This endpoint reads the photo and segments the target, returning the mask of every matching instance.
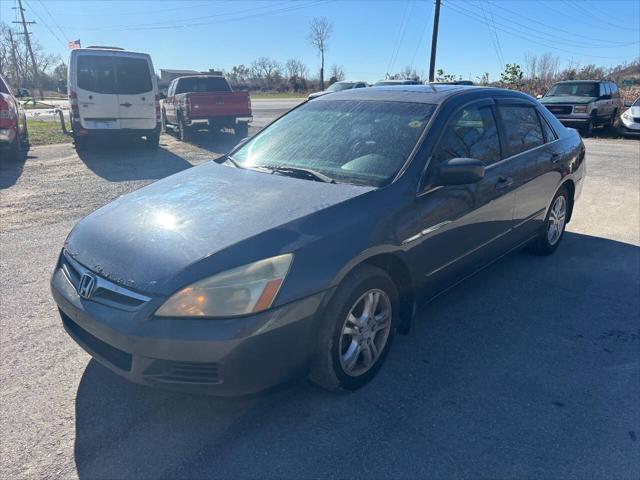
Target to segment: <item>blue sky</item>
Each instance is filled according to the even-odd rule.
[[[283,62],[290,58],[301,58],[313,73],[318,71],[319,63],[316,53],[306,39],[311,18],[323,16],[333,21],[334,29],[327,54],[327,65],[340,64],[350,79],[372,81],[383,78],[386,72],[396,72],[409,65],[427,73],[428,68],[434,1],[397,0],[393,1],[329,1],[325,0],[269,1],[157,0],[153,1],[119,0],[99,1],[23,0],[27,18],[38,23],[30,28],[45,49],[66,59],[68,55],[67,41],[79,38],[83,44],[114,45],[151,54],[156,68],[196,69],[226,68],[243,63],[247,65],[257,57],[265,56]],[[437,67],[450,73],[473,79],[487,71],[492,79],[497,79],[504,63],[523,63],[525,54],[550,52],[559,57],[561,66],[571,61],[582,65],[592,63],[609,66],[640,57],[640,2],[633,0],[545,0],[443,0],[440,29]],[[16,0],[0,0],[0,20],[9,23],[14,20]]]

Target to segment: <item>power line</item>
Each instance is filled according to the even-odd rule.
[[[487,25],[488,30],[491,40],[492,45],[496,54],[500,66],[500,70],[504,68],[504,64],[500,55],[494,35],[495,31],[495,25],[491,25],[488,18],[483,4],[481,4],[483,16]]]
[[[45,10],[51,19],[54,23],[55,26],[57,27],[63,38],[66,38],[68,42],[72,38],[68,35],[65,35],[65,33],[61,28],[51,13],[46,5],[43,1],[44,0],[38,0],[38,1],[42,6]]]
[[[427,33],[430,22],[425,20],[423,29],[415,48],[410,64],[413,69],[414,67],[414,62],[420,47],[423,45],[423,41],[425,38],[426,33]]]
[[[501,27],[496,27],[496,29],[511,35],[543,46],[552,49],[575,55],[596,58],[611,60],[627,59],[629,57],[614,57],[594,55],[572,51],[558,47],[557,46],[542,42],[535,37],[527,36],[519,32],[515,32]],[[486,23],[479,19],[475,13],[451,3],[446,3],[446,7],[453,10],[462,15],[466,16],[479,22]]]
[[[25,0],[25,4],[30,7],[32,13],[39,19],[41,23],[52,35],[55,38],[60,42],[66,47],[67,45],[57,34],[56,32],[51,29],[43,19],[35,10],[32,6],[28,4]]]
[[[526,31],[537,32],[538,35],[549,37],[544,39],[545,40],[555,42],[560,41],[567,45],[579,48],[607,48],[607,49],[632,45],[640,42],[635,42],[617,43],[609,42],[605,45],[587,44],[583,42],[578,43],[574,41],[568,40],[552,32],[552,27],[546,26],[548,30],[544,30],[537,29],[513,19],[496,13],[495,16],[503,19],[510,23],[508,24],[494,21],[494,23],[508,29],[512,28],[511,24],[526,28]],[[466,8],[466,10],[475,14],[480,13],[472,9]],[[456,3],[457,8],[465,8],[458,4]],[[464,3],[465,7],[470,3]],[[471,8],[476,8],[475,6]]]
[[[401,38],[401,31],[403,37],[404,33],[405,23],[408,19],[409,15],[407,15],[410,5],[412,5],[412,2],[407,1],[404,8],[403,13],[400,24],[396,33],[396,36],[387,68],[387,72],[389,73],[395,62],[396,53],[399,48],[399,42]]]
[[[597,19],[598,23],[604,23],[616,29],[630,30],[638,32],[640,29],[621,25],[615,24],[607,20],[607,14],[598,13],[588,9],[585,4],[580,4],[576,2],[566,2],[575,7],[573,8],[583,12],[588,16]]]
[[[497,31],[495,27],[495,21],[493,11],[491,4],[492,3],[487,0],[486,1],[490,16],[493,26],[493,30],[496,40],[501,61],[501,65],[504,66],[505,63],[504,58],[503,50],[502,49],[501,44]]]
[[[64,28],[73,28],[77,30],[87,30],[118,31],[141,30],[156,30],[182,28],[197,26],[209,25],[271,15],[310,7],[321,3],[325,3],[329,0],[321,0],[303,4],[297,4],[291,5],[291,2],[283,2],[229,12],[225,12],[204,16],[202,15],[185,19],[174,19],[166,21],[123,25],[116,25],[100,27],[88,27],[66,26]],[[240,13],[253,12],[262,9],[267,9],[266,11],[255,13],[234,18],[229,18],[208,22],[202,22],[203,19],[216,18],[236,15]],[[275,6],[277,7],[287,5],[287,7],[271,10]],[[184,23],[184,22],[195,22],[193,23]]]

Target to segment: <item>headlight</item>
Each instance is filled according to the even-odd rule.
[[[587,113],[587,105],[577,105],[573,107],[573,113]]]
[[[629,109],[622,114],[622,118],[623,118],[629,121],[632,121],[633,118]]]
[[[226,271],[196,282],[172,295],[156,312],[155,316],[170,317],[222,317],[235,316],[263,311],[271,306],[286,276],[293,258],[293,254],[284,254]]]

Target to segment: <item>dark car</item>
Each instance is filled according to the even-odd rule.
[[[513,249],[529,243],[537,253],[549,254],[558,247],[585,179],[585,149],[576,131],[565,128],[533,98],[513,91],[471,87],[405,86],[349,90],[317,98],[296,108],[222,158],[168,177],[104,206],[78,223],[66,240],[50,284],[67,332],[96,359],[122,376],[139,383],[227,395],[253,393],[307,372],[316,384],[332,389],[356,390],[375,375],[388,352],[395,332],[407,332],[417,306]]]
[[[562,81],[554,84],[546,94],[539,101],[560,120],[565,126],[579,128],[584,136],[589,136],[593,133],[593,129],[598,126],[613,128],[619,113],[623,111],[623,103],[617,86],[613,81],[599,80],[577,80],[573,81]]]
[[[384,80],[378,81],[373,84],[374,87],[387,86],[413,85],[420,85],[423,83],[417,80],[411,80],[405,79],[403,80]]]

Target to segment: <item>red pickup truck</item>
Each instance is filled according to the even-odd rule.
[[[167,127],[176,129],[181,140],[188,141],[193,131],[205,127],[212,131],[216,131],[222,128],[234,129],[237,138],[242,139],[248,135],[248,124],[252,120],[251,103],[249,93],[244,91],[234,92],[225,78],[218,75],[196,75],[180,77],[173,80],[169,86],[167,96],[163,103],[162,112],[163,124]]]

